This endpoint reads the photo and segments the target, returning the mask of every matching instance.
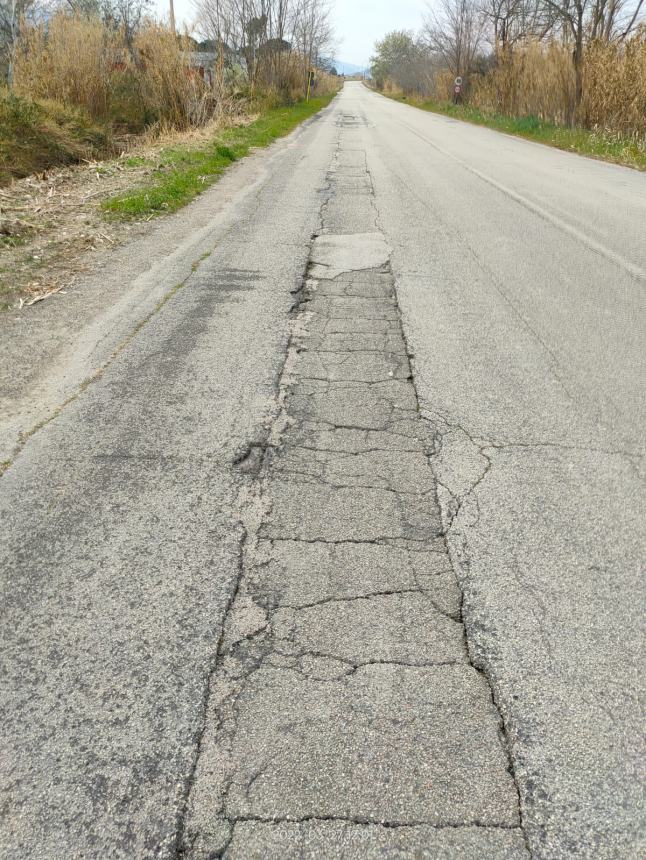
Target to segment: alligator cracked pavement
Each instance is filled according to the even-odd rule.
[[[227,617],[217,666],[211,680],[207,715],[181,841],[183,854],[195,860],[224,855],[232,858],[377,856],[380,852],[445,856],[507,858],[528,856],[520,824],[519,805],[502,724],[486,677],[471,664],[461,614],[461,598],[444,541],[434,479],[429,462],[433,441],[428,425],[420,417],[389,264],[390,250],[378,229],[367,233],[333,232],[350,226],[337,213],[346,196],[359,194],[352,213],[365,225],[377,219],[365,156],[344,133],[328,175],[329,199],[322,209],[321,232],[313,241],[307,280],[301,296],[280,391],[281,413],[257,464],[258,475],[241,500],[246,540],[236,595]]]
[[[3,317],[0,386],[0,551],[3,681],[0,692],[0,859],[178,860],[401,857],[631,860],[644,854],[644,576],[646,373],[645,356],[646,176],[415,110],[349,81],[330,107],[283,141],[242,161],[184,211],[160,220],[62,297]]]

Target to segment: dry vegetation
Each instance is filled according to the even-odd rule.
[[[92,268],[95,252],[111,247],[127,236],[130,226],[116,224],[106,225],[99,209],[100,202],[152,173],[160,149],[156,147],[142,150],[140,155],[108,162],[94,162],[51,170],[13,182],[10,186],[0,189],[0,309],[9,307],[15,302],[30,302],[70,286],[78,275]]]
[[[633,148],[646,149],[646,25],[642,23],[646,0],[582,0],[574,4],[561,0],[438,0],[439,12],[430,13],[418,35],[404,31],[388,34],[379,44],[371,65],[376,86],[388,93],[440,106],[455,103],[473,117],[520,118],[558,126],[587,130],[601,136],[632,141]],[[462,90],[456,98],[453,82],[458,75],[462,78]]]
[[[646,142],[646,26],[624,44],[595,42],[587,48],[584,63],[584,87],[580,113],[583,124],[590,128],[598,127],[628,135],[637,135]]]
[[[574,93],[575,79],[570,50],[557,42],[542,43],[530,42],[511,53],[501,56],[493,69],[486,73],[471,76],[468,103],[486,112],[518,117],[533,116],[553,124],[567,124]],[[624,44],[596,42],[587,47],[584,54],[582,99],[577,111],[576,122],[583,127],[646,138],[646,30],[641,30]],[[438,76],[438,98],[451,101],[453,78]]]
[[[105,160],[84,160],[82,164],[45,170],[0,188],[0,308],[10,306],[15,300],[29,302],[53,291],[68,288],[79,275],[93,267],[96,252],[112,247],[129,235],[134,226],[114,221],[107,224],[100,207],[103,202],[132,188],[144,185],[165,169],[164,154],[170,148],[198,149],[218,133],[219,125],[215,122],[188,133],[171,132],[141,137],[132,142],[131,149],[117,158]],[[242,115],[238,121],[248,124],[251,118]]]
[[[327,95],[339,89],[338,79],[318,68],[312,102],[303,104],[310,65],[315,65],[330,39],[325,0],[279,0],[280,14],[291,13],[279,21],[260,15],[259,9],[273,9],[271,0],[257,4],[248,0],[239,16],[237,3],[216,0],[220,18],[208,13],[208,3],[203,4],[204,28],[212,37],[204,49],[187,36],[177,36],[168,26],[144,16],[117,19],[118,10],[145,9],[145,0],[132,0],[121,7],[113,0],[115,14],[108,19],[92,6],[69,2],[52,15],[24,17],[15,30],[2,29],[6,0],[0,0],[0,65],[11,71],[11,90],[0,88],[0,308],[37,301],[70,285],[78,274],[93,266],[96,251],[112,247],[134,229],[132,223],[179,208],[212,183],[232,163],[256,146],[265,146],[322,106]],[[193,59],[198,48],[217,60],[207,75],[199,72]],[[34,9],[38,0],[19,0],[23,9]]]
[[[124,46],[124,35],[107,27],[97,18],[87,18],[59,12],[46,24],[26,28],[16,47],[14,73],[14,93],[35,101],[44,100],[73,106],[95,121],[132,132],[140,132],[156,124],[166,128],[184,129],[206,123],[226,99],[218,99],[202,78],[187,68],[186,58],[190,49],[188,37],[176,37],[168,28],[149,20],[133,36],[131,50]]]
[[[0,188],[0,309],[40,300],[72,285],[79,275],[92,269],[97,259],[94,252],[111,248],[139,227],[135,224],[176,209],[188,202],[214,182],[231,163],[246,155],[252,148],[266,146],[325,105],[332,97],[328,95],[294,105],[265,109],[255,116],[242,115],[235,121],[230,117],[214,120],[206,126],[189,132],[174,132],[154,137],[153,142],[140,141],[136,148],[116,159],[52,170],[14,182],[5,189]]]
[[[211,121],[282,104],[293,104],[306,95],[309,68],[322,66],[322,55],[331,40],[327,0],[249,0],[240,6],[235,0],[202,0],[202,32],[210,37],[201,44],[144,15],[148,0],[68,0],[51,15],[52,0],[0,0],[0,72],[4,64],[11,90],[0,91],[0,184],[50,166],[64,165],[76,160],[118,154],[128,145],[128,136],[200,128]],[[16,4],[31,14],[3,30],[3,15]],[[336,85],[321,67],[317,69],[316,95],[322,95]]]

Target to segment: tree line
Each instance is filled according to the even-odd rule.
[[[398,31],[387,34],[377,45],[371,64],[372,78],[380,89],[390,82],[405,92],[422,96],[437,94],[437,79],[463,77],[467,94],[473,81],[502,68],[520,70],[519,58],[526,57],[530,48],[536,57],[552,52],[552,61],[558,55],[568,61],[564,68],[567,78],[568,121],[572,123],[578,117],[584,96],[586,53],[599,57],[599,47],[608,46],[608,57],[620,58],[625,45],[634,39],[642,45],[646,40],[644,24],[646,0],[436,0],[433,6],[428,5],[419,32]],[[634,83],[635,87],[646,87],[646,79],[640,73]],[[646,52],[642,50],[637,65],[639,72]],[[502,76],[498,74],[497,85],[503,86]]]
[[[190,40],[189,47],[199,47],[216,54],[217,83],[222,86],[234,80],[247,82],[252,91],[258,86],[274,88],[283,95],[294,92],[297,83],[301,91],[306,91],[311,69],[317,68],[330,71],[332,67],[330,57],[334,49],[334,33],[331,21],[331,0],[194,0],[197,30],[201,35],[201,43]],[[152,17],[152,0],[0,0],[0,66],[11,86],[15,51],[26,31],[37,26],[46,29],[55,16],[67,15],[79,19],[100,21],[107,32],[120,34],[124,46],[134,56],[135,36]],[[174,18],[171,5],[171,26],[174,31]]]
[[[195,0],[200,30],[205,34],[217,53],[219,74],[225,74],[240,58],[244,58],[244,70],[252,90],[259,85],[285,92],[292,85],[296,66],[303,88],[307,88],[310,70],[316,68],[330,71],[332,66],[330,57],[334,48],[334,32],[331,20],[331,0]]]

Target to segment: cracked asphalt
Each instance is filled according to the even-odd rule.
[[[154,291],[144,300],[140,275],[88,318],[10,410],[0,447],[13,461],[0,480],[3,668],[0,856],[10,858],[371,858],[633,858],[646,851],[643,796],[644,412],[644,316],[646,177],[417,111],[351,84],[315,122],[233,170],[224,205],[215,188],[160,230],[159,240],[220,205],[217,218],[200,232],[198,261],[193,242],[174,246],[169,277],[156,257]],[[154,235],[133,246],[133,259],[155,247]]]

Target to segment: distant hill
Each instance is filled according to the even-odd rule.
[[[339,60],[334,60],[333,63],[339,75],[344,75],[351,76],[363,73],[364,69],[363,67],[355,64],[349,63]]]

